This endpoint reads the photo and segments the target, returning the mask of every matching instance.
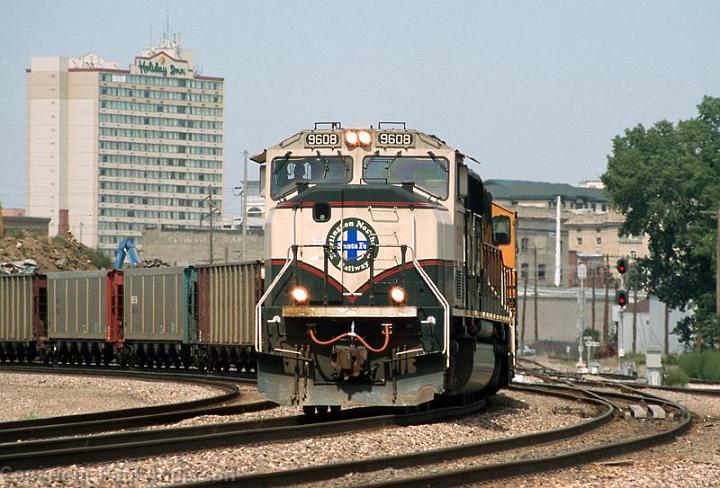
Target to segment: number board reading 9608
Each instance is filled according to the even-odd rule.
[[[383,147],[414,147],[414,136],[412,133],[404,132],[377,132],[377,145]]]
[[[318,148],[322,147],[327,148],[334,148],[340,146],[340,134],[335,132],[314,132],[306,134],[305,143],[306,147]]]

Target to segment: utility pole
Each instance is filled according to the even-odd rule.
[[[716,238],[716,314],[720,317],[720,210],[718,210],[716,218],[717,231]]]
[[[597,272],[597,268],[592,266],[591,271],[592,288],[591,315],[591,328],[594,333],[596,329],[596,314],[595,310],[596,302],[596,283],[595,283]]]
[[[537,249],[534,245],[533,249],[534,271],[534,334],[536,345],[536,348],[539,341],[538,322],[538,279],[537,256]]]
[[[609,267],[609,255],[605,255],[605,265],[603,269],[605,292],[604,312],[603,327],[603,341],[608,342],[609,336],[609,280],[610,276]]]
[[[720,208],[716,211],[701,211],[702,214],[713,214],[716,219],[716,261],[715,265],[716,283],[716,315],[720,318]],[[702,351],[702,339],[700,334],[696,334],[696,347],[698,351]]]
[[[527,302],[527,296],[528,278],[527,274],[524,278],[523,306],[521,322],[521,334],[520,341],[521,345],[520,347],[521,351],[524,351],[525,345],[526,316]]]
[[[587,277],[587,266],[582,262],[577,265],[577,276],[580,282],[580,290],[578,294],[578,318],[577,322],[578,336],[578,365],[583,365],[583,351],[584,353],[583,339],[585,328],[584,308],[585,304],[585,293],[584,284]]]
[[[215,205],[213,197],[212,186],[208,184],[208,195],[203,199],[208,201],[208,217],[210,229],[209,230],[209,264],[213,264],[214,260],[214,214],[218,212],[218,210]]]
[[[248,216],[247,206],[248,186],[248,151],[244,149],[243,154],[244,167],[243,174],[243,189],[242,200],[243,222],[243,248],[244,246],[244,241],[247,236],[248,222],[247,220]]]
[[[619,310],[619,321],[617,329],[616,336],[618,359],[623,357],[625,352],[624,349],[624,307],[620,305]],[[615,296],[617,297],[619,289],[618,285],[616,283],[615,290]],[[622,274],[621,277],[621,288],[622,286]]]
[[[667,303],[665,303],[664,318],[664,353],[666,356],[669,355],[669,308]]]
[[[633,283],[633,320],[632,343],[632,351],[634,354],[637,350],[637,328],[638,300],[637,295],[638,291],[637,282]]]

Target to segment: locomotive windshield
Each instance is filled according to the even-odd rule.
[[[430,157],[390,156],[371,156],[363,159],[363,179],[369,183],[382,183],[386,184],[399,183],[413,183],[417,187],[441,199],[448,198],[448,176],[449,166],[447,158],[428,156]]]
[[[331,183],[349,183],[352,178],[352,158],[348,156],[310,156],[306,157],[283,157],[272,159],[272,173],[271,196],[276,199],[295,189],[298,183],[310,183],[314,184]]]

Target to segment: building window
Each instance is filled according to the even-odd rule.
[[[601,237],[597,237],[596,239],[596,243],[597,245],[601,245],[602,243],[602,239]]]
[[[607,211],[607,206],[606,204],[602,204],[602,210],[603,212]]]
[[[521,279],[526,280],[528,279],[528,264],[526,263],[522,263],[521,266]]]
[[[577,237],[577,245],[581,246],[583,241],[582,237]]]
[[[521,240],[521,251],[524,252],[528,251],[529,240],[527,237],[523,237]]]
[[[546,267],[545,264],[539,264],[538,267],[538,280],[544,280],[546,275],[546,270],[545,272]]]

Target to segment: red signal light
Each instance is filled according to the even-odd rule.
[[[627,272],[628,268],[628,263],[626,259],[624,258],[619,258],[616,264],[616,268],[619,274],[623,274]]]
[[[624,307],[627,305],[628,301],[627,293],[623,290],[618,290],[616,298],[616,302],[619,306]]]

